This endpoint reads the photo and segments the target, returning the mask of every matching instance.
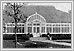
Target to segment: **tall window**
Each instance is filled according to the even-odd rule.
[[[23,34],[24,32],[24,27],[21,28],[22,32]]]
[[[41,30],[42,33],[45,33],[45,27],[42,27]]]
[[[59,33],[60,31],[60,27],[53,27],[53,33]]]
[[[47,33],[48,33],[52,32],[52,27],[47,27]]]
[[[32,27],[28,27],[28,33],[32,33]]]
[[[18,27],[17,32],[17,33],[21,33],[22,29],[21,31],[21,27]]]
[[[62,27],[62,32],[66,32],[65,33],[69,32],[69,27]]]
[[[7,33],[14,33],[14,27],[7,27],[6,31],[7,29]]]
[[[7,33],[10,33],[10,27],[7,27]]]
[[[34,27],[34,33],[36,33],[36,27]]]
[[[39,27],[37,27],[37,33],[41,32],[40,31]]]

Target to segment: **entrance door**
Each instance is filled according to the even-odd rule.
[[[40,28],[38,26],[36,32],[39,33],[40,33]]]
[[[34,32],[33,33],[34,38],[35,37],[39,37],[40,36],[39,32],[40,34],[40,27],[33,27]]]

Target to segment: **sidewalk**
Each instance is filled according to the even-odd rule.
[[[53,41],[49,40],[43,40],[45,41],[41,40],[31,40],[33,41],[44,42],[55,44],[63,45],[70,46],[72,45],[70,43],[58,42]]]

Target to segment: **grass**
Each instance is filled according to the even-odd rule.
[[[15,48],[15,43],[13,41],[15,40],[3,40],[3,48]]]
[[[56,48],[71,48],[71,46],[67,46],[55,44],[47,43],[34,41],[29,41],[25,42],[20,42],[18,43],[23,44],[21,45],[17,44],[17,48],[51,48],[49,47]],[[15,44],[14,40],[3,40],[3,48],[15,48]]]
[[[34,43],[38,43],[36,44],[32,44],[27,42],[25,46],[25,48],[51,48],[49,47],[56,48],[72,48],[70,46],[66,46],[62,45],[54,44],[42,42],[35,42],[37,41],[33,42]],[[24,44],[23,43],[23,45],[24,45]]]
[[[56,48],[71,48],[71,46],[68,46],[55,44],[44,42],[31,41],[29,41],[26,40],[29,40],[28,37],[29,36],[24,35],[20,35],[22,36],[18,35],[18,42],[21,44],[23,45],[21,45],[17,44],[17,48],[51,48],[49,47]],[[15,48],[15,41],[14,43],[15,36],[13,35],[3,35],[3,48]],[[59,42],[69,42],[67,41],[56,41]],[[56,35],[54,38],[57,37]],[[27,42],[26,42],[24,41],[28,41]],[[61,36],[61,35],[60,34],[60,36]],[[52,35],[52,37],[53,37],[53,36]],[[58,35],[58,37],[59,37],[59,36]],[[71,41],[70,42],[71,44]]]

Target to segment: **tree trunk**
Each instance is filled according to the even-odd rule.
[[[16,35],[17,31],[17,20],[15,18],[15,48],[17,48],[17,33]]]

